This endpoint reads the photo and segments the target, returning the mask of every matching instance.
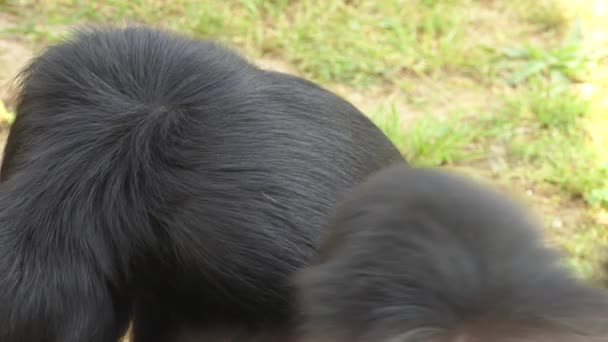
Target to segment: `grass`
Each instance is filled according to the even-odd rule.
[[[501,69],[507,69],[514,68],[508,82],[513,85],[519,84],[532,77],[541,76],[550,78],[554,84],[558,85],[572,81],[580,81],[588,78],[591,71],[596,68],[606,55],[604,51],[589,47],[583,40],[582,25],[581,20],[576,20],[566,39],[558,46],[547,49],[526,44],[520,47],[504,49],[502,53],[503,61],[499,65]]]
[[[328,0],[217,0],[201,2],[193,0],[110,0],[101,2],[68,0],[0,0],[0,13],[5,13],[11,25],[0,25],[0,40],[18,41],[36,50],[65,37],[71,25],[87,23],[144,23],[171,29],[198,37],[215,39],[234,46],[251,58],[270,58],[287,63],[300,74],[328,86],[339,84],[366,99],[371,87],[389,95],[370,98],[369,115],[414,165],[451,167],[466,166],[474,176],[483,175],[496,183],[523,193],[536,188],[532,203],[551,223],[557,219],[567,224],[566,230],[555,231],[547,223],[547,233],[567,251],[572,265],[585,277],[594,276],[602,244],[608,246],[608,224],[597,217],[605,217],[608,210],[608,150],[607,73],[605,54],[597,40],[590,40],[593,32],[604,32],[608,29],[599,16],[594,17],[592,1],[537,0],[490,1],[474,0],[389,0],[367,1]],[[0,102],[0,119],[10,125],[10,110]],[[579,89],[595,88],[593,96],[582,94]]]
[[[101,3],[81,1],[48,1],[34,5],[34,1],[23,1],[21,6],[4,5],[8,13],[28,13],[23,23],[7,32],[26,36],[37,45],[55,41],[63,37],[63,30],[48,29],[78,23],[132,22],[152,24],[177,30],[193,35],[227,41],[240,46],[250,55],[276,54],[297,67],[306,76],[321,82],[336,81],[361,86],[384,81],[392,82],[405,72],[435,74],[446,68],[455,70],[467,66],[477,51],[468,47],[473,44],[464,34],[465,18],[461,10],[464,0],[437,1],[415,0],[406,2],[394,1],[371,1],[349,2],[340,0],[292,1],[280,0],[270,1],[248,0],[209,1],[201,3],[191,0],[161,1],[126,1],[114,0]]]
[[[485,154],[484,147],[475,143],[485,134],[475,123],[471,122],[462,114],[457,113],[445,118],[436,118],[431,115],[423,116],[410,127],[405,135],[405,154],[408,159],[420,166],[438,166],[447,165],[466,160],[476,159],[481,157]]]

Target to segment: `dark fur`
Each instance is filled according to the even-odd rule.
[[[376,175],[353,192],[339,209],[333,220],[331,234],[322,246],[320,260],[297,277],[306,324],[304,330],[310,342],[327,341],[461,342],[534,341],[605,341],[608,335],[602,335],[601,328],[607,327],[608,307],[606,293],[583,284],[568,273],[555,252],[542,244],[539,230],[515,204],[496,193],[460,177],[436,170],[393,167]]]
[[[76,39],[48,49],[24,72],[17,115],[10,134],[1,171],[0,200],[0,338],[1,342],[114,342],[123,332],[133,307],[135,342],[172,341],[188,335],[189,327],[235,326],[242,330],[281,329],[290,322],[294,295],[288,277],[315,255],[315,241],[337,198],[372,172],[403,158],[383,134],[351,104],[301,78],[259,70],[232,52],[210,42],[193,41],[140,27],[121,30],[94,30],[79,34]]]

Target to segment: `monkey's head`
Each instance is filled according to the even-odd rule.
[[[524,211],[503,195],[458,176],[436,170],[394,167],[377,174],[352,192],[338,208],[329,227],[329,235],[321,245],[320,256],[316,263],[301,272],[296,278],[304,322],[303,329],[308,342],[557,342],[608,341],[608,293],[583,283],[566,269],[557,252],[542,243],[540,230]]]

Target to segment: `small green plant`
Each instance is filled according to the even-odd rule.
[[[562,128],[573,127],[576,123],[576,119],[588,113],[589,103],[567,90],[547,89],[542,93],[530,98],[531,111],[543,127],[555,127]]]
[[[475,144],[476,140],[483,136],[483,131],[477,126],[465,118],[461,115],[452,115],[447,118],[438,118],[428,115],[418,119],[405,133],[405,150],[406,158],[414,164],[420,166],[438,166],[457,162],[477,158],[485,154],[484,148]]]
[[[575,128],[566,131],[553,128],[553,129],[538,130],[530,129],[527,134],[522,134],[513,138],[509,143],[510,153],[529,169],[528,178],[537,181],[555,185],[573,197],[583,198],[589,205],[608,208],[607,186],[608,172],[608,167],[597,166],[599,157],[597,151],[587,143],[585,131]]]
[[[370,119],[376,124],[399,150],[404,149],[405,133],[402,128],[402,123],[401,116],[396,107],[394,101],[389,104],[383,104],[374,112],[370,115]]]
[[[499,58],[498,69],[509,71],[510,75],[507,81],[512,85],[516,85],[535,77],[542,77],[547,78],[554,82],[562,82],[566,83],[583,79],[589,75],[590,71],[594,69],[605,55],[605,52],[594,48],[589,48],[584,44],[581,25],[578,20],[561,46],[548,49],[526,45],[521,47],[505,49]]]
[[[561,83],[551,83],[540,79],[536,79],[528,86],[527,97],[530,112],[544,128],[554,127],[561,129],[567,129],[575,126],[579,118],[588,115],[590,107],[590,102],[581,98],[572,92],[570,88]]]
[[[523,84],[517,87],[515,94],[506,98],[503,115],[511,118],[511,120],[526,121],[531,120],[540,124],[542,128],[555,128],[563,130],[568,130],[576,126],[579,119],[584,118],[589,116],[591,112],[591,102],[582,98],[575,94],[567,84],[555,82],[538,77],[533,77],[527,84]]]
[[[608,208],[608,161],[599,167],[592,170],[591,175],[595,181],[590,184],[590,189],[586,196],[586,200],[593,206],[597,206],[601,207]]]

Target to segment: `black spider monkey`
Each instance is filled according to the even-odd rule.
[[[0,176],[0,342],[116,342],[132,317],[134,342],[179,341],[196,331],[226,326],[225,335],[283,334],[293,323],[294,290],[289,278],[316,253],[317,239],[338,198],[373,172],[391,164],[404,162],[399,152],[370,120],[348,102],[304,79],[280,73],[261,70],[233,52],[210,41],[198,41],[148,28],[132,27],[121,29],[88,29],[42,53],[23,71],[15,121],[8,139]]]

